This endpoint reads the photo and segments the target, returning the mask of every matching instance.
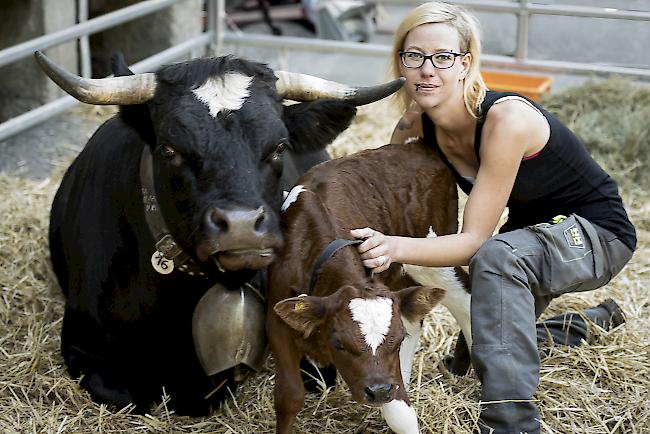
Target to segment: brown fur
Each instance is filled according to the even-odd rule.
[[[417,237],[426,237],[430,225],[438,235],[457,232],[457,192],[453,177],[435,153],[418,142],[401,145],[389,145],[318,165],[304,175],[298,183],[308,189],[281,215],[286,244],[269,271],[270,285],[268,299],[267,331],[276,362],[275,404],[278,421],[278,432],[289,432],[304,399],[304,391],[299,371],[300,358],[306,354],[320,365],[334,364],[348,384],[355,399],[362,401],[364,386],[376,380],[398,385],[395,397],[408,401],[401,379],[398,352],[405,333],[400,317],[419,322],[444,295],[444,290],[428,287],[412,286],[414,282],[402,273],[400,264],[394,264],[386,271],[375,277],[369,277],[354,246],[344,247],[323,265],[312,295],[296,297],[307,292],[311,269],[317,257],[329,242],[337,238],[351,239],[349,230],[368,226],[387,234]],[[370,352],[347,308],[352,298],[373,298],[378,296],[393,298],[393,319],[384,343],[377,349],[383,366],[368,367]]]

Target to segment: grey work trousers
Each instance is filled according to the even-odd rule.
[[[540,433],[540,414],[533,397],[539,382],[540,357],[538,352],[536,320],[553,298],[563,293],[596,289],[609,282],[631,258],[633,252],[613,234],[576,215],[571,215],[561,223],[537,225],[496,235],[487,241],[472,258],[469,267],[472,291],[471,312],[473,343],[471,357],[475,371],[482,384],[480,424],[482,433],[508,434],[515,433]]]

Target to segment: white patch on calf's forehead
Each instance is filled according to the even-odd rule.
[[[349,306],[353,319],[357,322],[367,344],[371,349],[374,355],[378,347],[384,341],[385,337],[389,330],[393,313],[392,306],[393,302],[391,298],[380,297],[373,299],[367,299],[355,298],[350,301]]]
[[[218,113],[224,110],[237,110],[241,108],[246,98],[250,96],[249,86],[254,78],[235,72],[228,72],[222,76],[212,77],[208,78],[203,85],[192,91],[195,95],[197,99],[207,106],[212,117],[216,117]]]
[[[281,211],[283,212],[287,210],[290,206],[290,205],[296,201],[300,193],[301,193],[307,190],[302,185],[298,185],[292,188],[292,189],[287,195],[281,207]]]

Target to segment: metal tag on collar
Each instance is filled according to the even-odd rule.
[[[178,245],[170,234],[165,234],[161,240],[156,243],[156,249],[163,254],[166,259],[172,260],[182,253],[182,249]]]

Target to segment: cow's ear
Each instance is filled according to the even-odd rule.
[[[118,51],[114,53],[111,57],[111,68],[113,73],[116,77],[120,76],[124,76],[135,75],[129,68],[125,60],[123,53]]]
[[[356,113],[356,107],[348,102],[336,100],[317,100],[286,106],[284,108],[284,119],[290,134],[291,147],[298,152],[319,150],[324,148],[349,126]]]
[[[326,297],[307,296],[300,296],[283,300],[277,303],[274,307],[275,313],[288,325],[293,329],[301,333],[306,339],[320,325],[323,323],[327,316],[329,302]]]
[[[132,105],[120,106],[120,118],[129,126],[136,130],[142,139],[146,142],[152,144],[156,141],[151,121],[149,107],[145,104]],[[111,57],[111,69],[115,77],[135,75],[129,68],[121,52],[116,52]]]
[[[427,286],[413,286],[398,291],[394,294],[400,305],[401,315],[412,322],[419,322],[430,312],[432,308],[442,300],[446,292],[444,289]]]

